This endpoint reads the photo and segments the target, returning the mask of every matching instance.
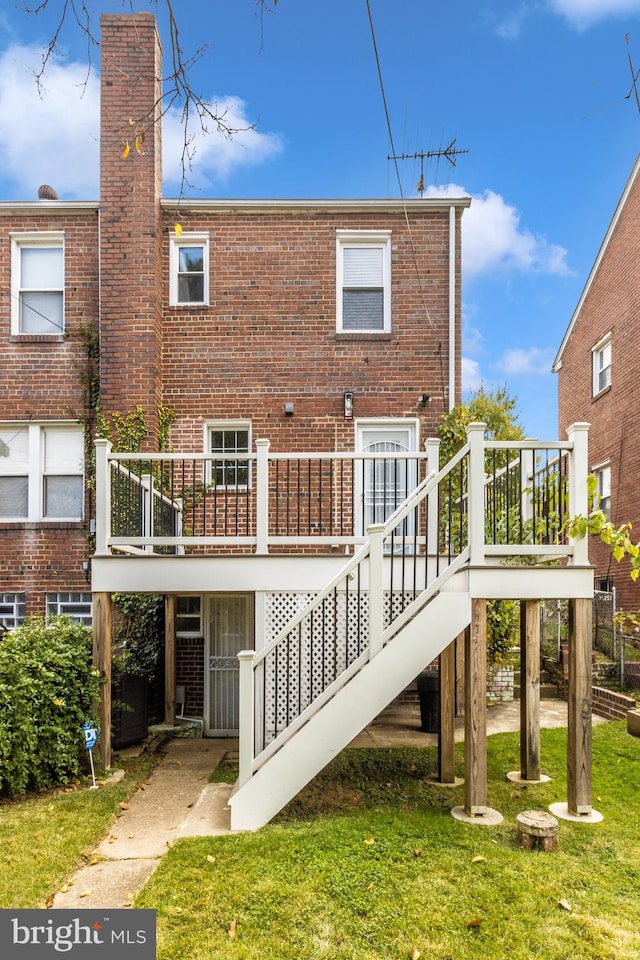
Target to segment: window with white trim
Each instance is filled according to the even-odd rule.
[[[251,442],[250,424],[246,422],[223,422],[207,424],[207,452],[213,455],[212,460],[207,463],[208,470],[207,479],[209,484],[218,488],[238,488],[250,486],[251,474],[250,463],[247,458],[236,458],[235,454],[249,454]]]
[[[23,593],[0,593],[0,626],[7,630],[14,629],[19,626],[24,622],[26,613],[26,595]],[[2,634],[2,630],[0,630],[0,638]]]
[[[384,333],[391,331],[391,235],[389,231],[337,231],[337,331],[341,333]]]
[[[83,516],[84,492],[84,431],[81,425],[5,423],[0,425],[0,520],[80,520]]]
[[[198,596],[185,595],[187,596],[176,596],[176,612],[175,621],[176,635],[181,636],[202,636],[202,598]]]
[[[172,234],[170,246],[170,306],[188,305],[207,305],[209,301],[209,235],[205,233],[181,233],[180,236]]]
[[[63,615],[69,616],[75,622],[88,626],[92,626],[92,594],[88,592],[57,592],[46,594],[46,613],[48,618]]]
[[[60,233],[43,233],[12,234],[12,263],[11,267],[12,307],[12,334],[60,335],[64,333],[64,235]]]
[[[610,386],[611,382],[611,334],[607,334],[593,349],[593,396],[596,396]]]
[[[610,462],[600,464],[593,468],[593,473],[597,482],[597,489],[599,500],[599,508],[608,515],[610,511],[611,501],[611,469]]]

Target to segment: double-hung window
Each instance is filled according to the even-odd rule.
[[[599,508],[609,516],[611,504],[611,467],[609,461],[593,468],[593,473],[597,481],[597,489],[599,500]]]
[[[209,237],[207,233],[172,234],[170,250],[170,306],[188,305],[207,305],[209,301]]]
[[[593,396],[596,396],[610,386],[611,382],[611,334],[607,334],[593,349]]]
[[[12,335],[60,335],[64,334],[64,246],[62,233],[40,233],[12,234],[12,262],[11,275],[12,297]]]
[[[391,235],[389,231],[339,231],[337,237],[337,332],[342,333],[385,333],[391,331]]]
[[[36,522],[42,520],[81,520],[83,515],[84,489],[84,435],[81,425],[5,423],[0,425],[0,520],[26,520]]]
[[[243,422],[236,423],[223,422],[207,425],[207,448],[212,457],[208,464],[208,484],[220,488],[245,488],[250,486],[250,463],[246,457],[237,458],[237,454],[248,454],[250,450],[250,424]]]

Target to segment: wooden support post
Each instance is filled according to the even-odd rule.
[[[520,688],[520,745],[521,779],[535,781],[540,780],[540,603],[536,600],[521,601]]]
[[[93,662],[95,667],[100,673],[102,681],[97,709],[100,732],[97,744],[97,750],[101,764],[105,770],[110,768],[111,764],[111,671],[112,651],[111,646],[112,624],[112,614],[111,595],[107,593],[93,593]]]
[[[486,629],[486,599],[472,599],[472,625],[467,634],[465,658],[465,811],[468,816],[482,816],[487,808],[486,708],[486,658],[487,652]]]
[[[466,635],[470,628],[469,627],[457,637],[455,642],[456,652],[456,716],[463,716],[465,711],[465,650],[467,641]]]
[[[455,783],[455,640],[442,652],[439,658],[439,726],[438,749],[438,777],[440,782],[450,784]]]
[[[175,595],[165,595],[164,602],[165,626],[164,642],[165,650],[165,723],[174,725],[176,707],[175,703],[176,689],[176,645],[175,618],[176,600]]]
[[[578,598],[569,601],[569,667],[567,767],[568,777],[568,791],[567,804],[569,815],[590,815],[592,810],[591,764],[592,760],[592,599]]]

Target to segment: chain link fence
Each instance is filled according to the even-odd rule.
[[[640,629],[636,635],[625,632],[615,625],[616,597],[615,588],[610,591],[595,591],[593,605],[593,645],[594,657],[593,672],[595,685],[618,689],[632,693],[640,690]],[[568,601],[551,600],[542,602],[541,640],[542,658],[560,663],[562,655],[562,646],[569,641]]]

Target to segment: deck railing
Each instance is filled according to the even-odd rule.
[[[224,549],[264,555],[274,550],[304,550],[355,549],[366,542],[368,527],[386,520],[438,466],[438,441],[427,441],[426,453],[270,453],[269,440],[257,440],[255,453],[229,455],[116,453],[105,439],[96,441],[96,555],[114,552],[212,554]],[[437,536],[432,523],[432,559],[449,557],[468,541],[473,562],[484,562],[486,557],[566,554],[565,519],[579,511],[573,505],[586,502],[586,427],[583,442],[574,450],[574,435],[581,436],[578,424],[566,442],[515,441],[484,441],[483,425],[470,426],[471,456],[453,459],[437,488]],[[427,509],[423,502],[391,531],[385,546],[385,554],[424,554],[427,549]],[[469,528],[472,500],[475,504],[473,529]]]

